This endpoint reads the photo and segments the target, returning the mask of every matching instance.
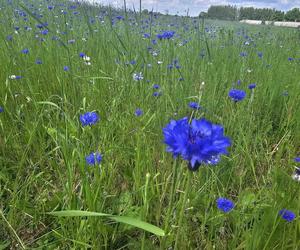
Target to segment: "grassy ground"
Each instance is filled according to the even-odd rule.
[[[0,105],[4,110],[0,116],[0,248],[21,249],[212,249],[300,249],[300,225],[298,217],[290,224],[278,216],[279,210],[287,208],[299,216],[300,202],[300,184],[291,178],[295,164],[294,159],[300,152],[300,47],[299,30],[268,27],[256,27],[230,23],[195,20],[184,17],[142,16],[132,13],[125,15],[125,20],[117,20],[115,11],[57,1],[18,1],[21,5],[4,1],[0,5]],[[188,172],[187,163],[179,159],[175,160],[164,149],[162,130],[171,119],[178,119],[186,116],[203,117],[224,126],[226,135],[232,139],[230,153],[215,167],[204,166],[194,173]],[[150,223],[164,230],[166,236],[158,236],[138,228],[115,222],[112,218],[94,217],[56,217],[47,213],[61,210],[76,210],[100,212],[115,215],[126,216]],[[100,115],[100,122],[90,127],[82,127],[78,115],[94,110]],[[217,197],[225,197],[235,201],[235,208],[226,215],[216,208]],[[228,96],[228,91],[233,87],[246,90],[248,96],[242,101],[234,104]],[[88,166],[84,157],[97,150],[103,155],[103,161],[98,166]],[[152,42],[158,33],[165,29],[177,31],[173,39]],[[193,112],[188,106],[189,101],[199,102],[203,109]],[[89,56],[91,65],[86,65],[79,55],[80,51]],[[133,81],[133,73],[142,72],[144,80]],[[252,82],[258,86],[252,92],[246,87]],[[167,68],[176,59],[181,67]],[[134,115],[137,107],[145,113],[138,117]],[[48,26],[40,29],[35,26],[46,22]],[[160,90],[153,89],[153,84],[160,84]],[[152,38],[143,38],[143,33],[149,33]],[[10,79],[12,75],[21,76],[21,79]],[[159,91],[161,96],[153,96],[154,91]],[[20,52],[26,48],[30,50],[28,54]],[[262,59],[257,55],[258,51],[263,53]],[[247,56],[241,57],[240,52],[246,52]],[[40,34],[47,28],[48,34]],[[53,11],[46,8],[53,5]],[[43,64],[36,64],[38,58]],[[190,187],[186,181],[190,178]]]

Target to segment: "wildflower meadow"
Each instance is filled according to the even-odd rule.
[[[89,4],[81,1],[53,0],[1,0],[0,6],[0,249],[181,249],[300,249],[300,29],[268,26],[253,26],[236,22],[211,20],[200,17],[165,15],[152,11],[143,11]]]

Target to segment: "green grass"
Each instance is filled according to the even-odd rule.
[[[291,224],[278,217],[278,211],[284,208],[292,210],[299,216],[300,202],[300,185],[291,178],[295,164],[293,160],[300,152],[300,60],[288,61],[288,57],[300,58],[300,33],[296,29],[243,25],[236,23],[213,21],[196,20],[195,29],[192,18],[161,16],[142,31],[140,16],[129,13],[140,25],[130,25],[130,20],[121,21],[112,26],[108,15],[101,22],[89,23],[89,18],[101,15],[98,8],[83,5],[78,7],[79,15],[73,15],[70,9],[66,15],[60,13],[61,6],[49,12],[43,0],[41,8],[44,16],[38,20],[32,16],[36,10],[26,7],[28,21],[24,22],[22,17],[13,17],[14,9],[22,10],[22,6],[1,3],[0,20],[0,104],[4,109],[0,119],[0,248],[25,249],[169,249],[176,245],[175,249],[300,249],[300,225],[298,216]],[[214,167],[204,166],[194,173],[189,172],[185,161],[173,159],[163,144],[162,128],[171,120],[185,117],[203,117],[224,126],[226,135],[233,139],[230,154]],[[158,45],[152,45],[151,40],[143,39],[142,34],[151,32],[153,38],[162,29],[173,29],[182,37],[167,41],[158,41]],[[101,213],[120,217],[57,217],[48,213],[62,210],[77,210]],[[166,235],[160,236],[123,223],[128,217],[154,225],[164,230]],[[247,91],[247,99],[235,104],[228,97],[228,92],[239,78],[242,82],[239,87]],[[91,127],[82,128],[78,116],[88,111],[96,111],[100,116],[100,122]],[[217,197],[227,197],[237,204],[232,212],[225,214],[216,209]],[[101,166],[91,167],[86,165],[85,156],[97,150],[103,154]],[[46,40],[41,43],[35,36],[36,24],[48,21],[49,35],[39,35]],[[199,101],[205,110],[193,112],[187,107],[190,101]],[[81,51],[91,57],[91,66],[86,66],[78,55]],[[245,38],[236,34],[242,31],[255,41],[249,46],[243,45]],[[152,97],[154,83],[161,85],[161,97]],[[167,66],[175,59],[179,59],[180,69],[167,70]],[[142,71],[145,79],[138,82],[133,81],[132,74]],[[138,107],[145,111],[143,116],[137,117],[133,114]],[[247,85],[254,82],[258,84],[252,95]],[[160,53],[155,57],[146,49],[152,47]],[[214,27],[215,33],[204,32],[204,26]],[[10,75],[22,75],[20,80],[9,80]],[[27,47],[31,52],[26,56],[19,51]],[[111,16],[117,16],[114,10],[103,8]],[[244,59],[239,56],[243,50],[249,54]],[[37,57],[43,61],[42,65],[34,64]],[[8,34],[13,34],[12,42],[5,39]],[[125,65],[135,58],[137,65]],[[190,40],[183,46],[177,45],[185,39]],[[263,52],[263,59],[258,58],[257,51]],[[53,36],[60,37],[62,42],[52,40]],[[65,65],[71,68],[67,73],[62,69]],[[22,27],[15,35],[14,26]],[[32,1],[38,9],[40,1]],[[24,26],[31,26],[31,31],[24,30]],[[200,55],[202,49],[206,53],[203,59]],[[73,44],[67,44],[72,39],[77,41]],[[281,94],[288,90],[288,97]],[[171,23],[177,23],[172,27],[167,27]],[[141,67],[152,63],[152,67]]]

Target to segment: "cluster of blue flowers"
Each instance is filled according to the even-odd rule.
[[[97,123],[100,119],[99,115],[95,112],[87,112],[79,116],[79,118],[81,123],[83,127],[87,126],[91,126]],[[88,165],[98,165],[100,164],[102,160],[102,155],[98,152],[94,152],[96,153],[91,153],[85,158]]]
[[[168,40],[174,37],[175,33],[175,31],[164,31],[164,32],[157,34],[157,35],[156,37],[160,40],[168,39]]]
[[[231,140],[227,137],[224,136],[224,130],[222,126],[214,124],[203,118],[199,120],[193,119],[190,125],[186,116],[185,118],[178,120],[171,120],[169,124],[164,129],[163,127],[164,142],[167,146],[167,152],[171,152],[175,158],[179,156],[188,161],[188,168],[192,171],[196,171],[202,164],[213,165],[219,163],[221,155],[228,154],[227,149],[231,144]],[[223,197],[221,197],[216,200],[217,208],[223,212],[226,213],[230,212],[235,206],[233,201]],[[285,220],[289,222],[293,221],[297,217],[292,211],[285,209],[279,210],[279,215]],[[190,106],[198,108],[198,103],[191,102]],[[294,161],[300,162],[300,158],[296,157]]]
[[[96,153],[92,153],[87,156],[86,157],[86,163],[89,165],[93,166],[101,163],[102,159],[102,155],[98,152],[94,152]]]
[[[225,198],[221,197],[216,200],[217,208],[223,212],[226,213],[230,212],[235,206],[234,202],[232,200]],[[296,217],[296,216],[294,212],[286,209],[281,209],[283,210],[280,210],[278,214],[279,214],[280,217],[288,222],[289,222],[293,221]]]

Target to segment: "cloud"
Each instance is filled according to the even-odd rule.
[[[142,0],[142,8],[152,10],[159,11],[163,13],[167,11],[172,14],[185,14],[189,10],[189,14],[194,16],[198,15],[202,11],[206,11],[212,5],[230,5],[243,6],[247,7],[251,6],[259,8],[273,8],[286,11],[295,7],[300,6],[300,0]],[[87,0],[85,1],[96,2],[101,3],[107,5],[112,5],[116,7],[122,8],[125,0]],[[126,4],[128,8],[133,8],[138,9],[140,0],[126,0]]]

